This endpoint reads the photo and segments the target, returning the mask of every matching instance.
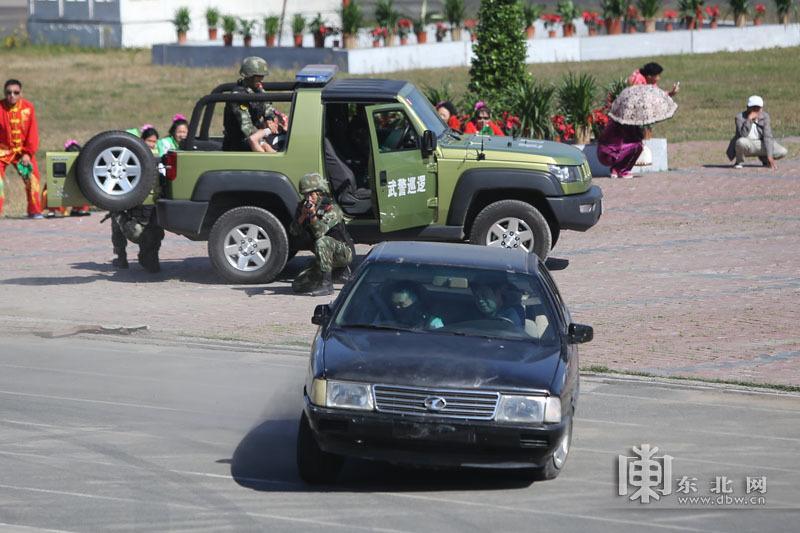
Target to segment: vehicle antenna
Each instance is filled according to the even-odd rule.
[[[480,161],[485,160],[484,145],[484,139],[482,135],[481,137],[481,146],[480,150],[477,155],[477,160]]]

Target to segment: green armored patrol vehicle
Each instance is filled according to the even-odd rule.
[[[78,205],[88,200],[103,209],[118,210],[155,200],[159,224],[166,230],[194,240],[206,240],[213,265],[226,280],[236,283],[267,283],[275,279],[293,255],[311,244],[291,238],[287,232],[299,201],[298,182],[305,173],[318,172],[328,180],[337,201],[349,218],[348,229],[356,242],[370,244],[388,240],[417,240],[459,242],[518,249],[546,257],[563,230],[585,231],[597,223],[602,211],[602,192],[593,182],[586,157],[573,146],[540,140],[461,134],[447,128],[425,97],[411,82],[375,79],[335,79],[335,66],[308,66],[297,74],[295,82],[263,82],[264,93],[235,93],[236,84],[222,84],[197,102],[190,121],[189,135],[180,148],[164,156],[165,175],[158,175],[158,162],[140,139],[124,132],[102,132],[90,140],[80,154],[60,152],[47,153],[49,206]],[[281,148],[273,153],[223,151],[223,115],[226,102],[245,104],[255,101],[290,105],[288,133]]]

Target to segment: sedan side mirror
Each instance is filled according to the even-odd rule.
[[[323,326],[327,324],[331,317],[331,310],[330,305],[326,304],[318,305],[314,308],[314,313],[311,320],[312,324]]]
[[[568,328],[568,339],[570,344],[577,344],[590,342],[593,338],[593,328],[590,326],[581,324],[571,323]]]
[[[422,157],[425,158],[429,157],[435,150],[437,146],[437,139],[431,130],[425,130],[422,135],[421,147]]]

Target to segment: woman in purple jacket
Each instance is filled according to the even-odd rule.
[[[639,126],[622,125],[609,118],[608,124],[604,129],[598,141],[598,161],[611,169],[611,178],[633,178],[631,171],[643,150],[643,128]]]

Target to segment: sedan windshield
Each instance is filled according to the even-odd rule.
[[[399,263],[373,263],[363,270],[333,321],[335,326],[342,327],[432,332],[446,334],[506,339],[532,340],[544,344],[554,344],[557,338],[556,321],[539,279],[532,275],[472,268]]]

